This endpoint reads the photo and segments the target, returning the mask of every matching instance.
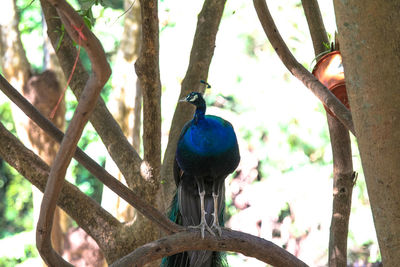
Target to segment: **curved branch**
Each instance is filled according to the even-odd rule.
[[[92,174],[104,184],[109,187],[112,191],[118,195],[149,219],[156,223],[164,231],[169,234],[175,233],[179,231],[180,227],[172,222],[160,212],[146,202],[139,196],[110,174],[102,167],[79,148],[77,148],[73,157]],[[46,118],[14,88],[8,82],[1,74],[0,76],[0,90],[15,104],[33,121],[57,142],[61,143],[64,135],[53,123]]]
[[[307,266],[306,264],[282,248],[267,240],[248,234],[224,228],[222,230],[222,237],[215,237],[207,233],[203,240],[201,239],[197,230],[189,230],[171,235],[145,245],[139,248],[114,263],[109,267],[130,266],[144,266],[145,264],[165,256],[169,256],[177,253],[190,250],[232,251],[241,253],[247,256],[253,257],[274,266]]]
[[[142,178],[140,171],[142,160],[138,154],[133,148],[124,135],[119,125],[114,119],[101,98],[100,97],[92,114],[90,120],[106,147],[112,158],[124,176],[129,187],[136,190],[141,197],[145,197],[139,190],[144,182]],[[56,49],[59,43],[61,24],[60,20],[54,7],[45,0],[41,0],[42,9],[48,28],[47,33],[55,50],[61,66],[67,77],[69,75],[77,55],[75,46],[69,36],[65,35],[61,41],[60,47]],[[79,59],[71,82],[70,87],[79,100],[80,98],[82,91],[89,76]],[[133,182],[138,180],[138,183]]]
[[[94,238],[99,246],[104,249],[103,245],[108,244],[113,241],[113,237],[120,227],[122,227],[121,223],[117,220],[92,199],[84,194],[75,186],[65,181],[59,198],[57,204],[71,216],[88,234]],[[48,165],[38,156],[33,152],[25,147],[21,142],[0,123],[0,154],[3,159],[14,168],[31,183],[43,192],[45,188],[50,169]]]
[[[287,69],[307,87],[311,90],[314,94],[336,116],[346,127],[349,130],[355,135],[354,125],[352,120],[352,116],[349,110],[323,85],[308,71],[296,60],[284,42],[276,26],[266,4],[265,0],[253,0],[253,1],[257,14],[265,32],[271,44]]]
[[[198,16],[198,20],[189,61],[189,65],[186,74],[182,83],[179,99],[181,99],[192,91],[204,92],[204,87],[199,80],[207,80],[209,68],[214,53],[216,36],[223,12],[226,0],[206,0],[201,11]],[[175,190],[175,186],[172,172],[175,153],[180,132],[186,122],[190,120],[193,115],[194,108],[190,105],[183,105],[177,101],[178,103],[175,111],[173,117],[169,133],[168,142],[164,157],[161,173],[161,177],[166,181],[163,185],[164,199],[168,200],[172,199],[173,194]]]
[[[71,266],[53,249],[51,241],[51,233],[56,203],[64,183],[65,173],[75,151],[78,142],[85,126],[100,94],[101,90],[111,74],[111,70],[106,59],[104,51],[99,41],[91,31],[86,26],[83,20],[67,2],[60,0],[50,0],[58,12],[68,33],[78,44],[83,46],[87,52],[92,65],[92,73],[87,81],[78,105],[64,137],[62,141],[58,152],[52,165],[44,193],[40,211],[40,216],[37,224],[36,239],[37,247],[42,257],[48,265],[55,266]]]
[[[77,148],[73,157],[88,170],[92,174],[105,185],[139,211],[146,217],[154,222],[163,230],[167,233],[170,234],[177,232],[182,229],[177,225],[176,225],[156,209],[143,200],[143,199],[107,172],[104,168],[99,165],[84,152],[79,148]],[[50,136],[60,144],[64,136],[64,135],[53,123],[46,118],[32,105],[0,74],[0,90],[15,104],[31,119]]]

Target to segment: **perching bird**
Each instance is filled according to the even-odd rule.
[[[170,219],[181,225],[200,229],[201,237],[204,238],[204,230],[208,231],[211,235],[215,235],[214,230],[220,235],[223,224],[223,214],[225,206],[225,192],[224,181],[227,176],[235,170],[239,163],[240,157],[237,139],[232,125],[227,121],[219,117],[211,115],[205,115],[206,104],[201,94],[197,92],[192,92],[183,100],[196,106],[194,118],[183,127],[178,142],[174,167],[174,176],[177,187],[177,194],[174,198],[170,215]],[[210,251],[189,251],[171,256],[163,260],[163,266],[212,267],[225,265],[222,253]]]

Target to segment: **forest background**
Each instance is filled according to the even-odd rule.
[[[233,124],[239,138],[242,161],[237,171],[226,180],[227,214],[227,227],[260,236],[282,246],[311,266],[324,266],[328,259],[328,245],[332,206],[332,157],[325,111],[320,101],[295,78],[289,74],[266,38],[251,2],[247,1],[227,1],[217,37],[215,53],[210,68],[208,80],[212,87],[206,91],[205,97],[209,106],[208,113],[218,115],[227,119]],[[197,19],[203,1],[159,1],[160,34],[160,61],[162,92],[162,145],[166,146],[169,128],[179,95],[179,89],[186,70]],[[31,184],[1,160],[0,174],[0,266],[32,266],[41,262],[36,250]],[[349,261],[353,264],[363,264],[380,261],[380,257],[362,169],[356,143],[352,137],[352,146],[354,170],[359,173],[353,194],[348,243]],[[113,88],[118,74],[125,72],[134,75],[133,69],[115,69],[114,64],[120,44],[126,10],[122,1],[113,1],[112,5],[105,0],[97,5],[69,1],[78,10],[90,5],[93,17],[92,30],[100,40],[106,52],[113,71],[113,75],[102,92],[103,99],[111,105]],[[270,1],[269,8],[281,33],[293,54],[310,71],[315,64],[312,44],[303,10],[300,1]],[[18,0],[17,4],[20,15],[19,29],[28,60],[37,73],[43,71],[45,54],[43,47],[45,31],[39,1],[28,1]],[[67,172],[67,180],[76,185],[84,192],[106,207],[109,194],[98,181],[73,160]],[[88,124],[78,146],[102,166],[106,166],[107,152],[92,126]],[[0,121],[16,135],[16,128],[12,113],[12,103],[0,92]],[[333,7],[331,1],[319,1],[322,14],[327,31],[332,37],[336,29]],[[232,253],[227,256],[232,266],[265,266],[261,261]],[[68,125],[77,104],[75,96],[67,89],[66,96],[66,120]],[[82,50],[81,59],[89,66],[87,55]]]

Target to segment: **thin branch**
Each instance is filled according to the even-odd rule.
[[[143,200],[143,199],[107,172],[104,168],[99,165],[84,152],[81,149],[77,148],[73,157],[88,170],[92,174],[105,185],[135,208],[150,220],[154,222],[163,230],[168,234],[171,234],[179,231],[180,227],[172,222],[156,209]],[[32,105],[14,88],[8,82],[4,77],[0,75],[0,90],[15,104],[31,119],[50,136],[57,142],[61,143],[64,135],[53,123],[46,118]]]
[[[200,82],[200,80],[207,80],[209,68],[214,53],[216,37],[223,12],[226,0],[206,0],[201,11],[198,16],[198,20],[189,61],[189,65],[186,74],[182,83],[179,99],[181,99],[192,91],[204,92],[205,87]],[[176,148],[180,132],[186,122],[190,120],[193,115],[194,109],[191,105],[185,105],[178,102],[172,121],[170,129],[167,147],[165,152],[161,174],[162,179],[164,179],[166,183],[163,184],[164,199],[172,198],[175,188],[172,170],[173,166]]]
[[[57,204],[75,220],[89,235],[93,237],[102,249],[104,249],[104,245],[108,245],[113,242],[113,237],[118,230],[122,227],[121,223],[117,220],[92,199],[84,194],[75,186],[65,181],[59,198]],[[42,159],[33,152],[25,147],[21,142],[0,123],[0,154],[3,159],[14,168],[33,185],[43,192],[45,189],[47,179],[49,174],[50,168]]]
[[[128,185],[132,189],[137,189],[138,194],[143,198],[145,194],[140,191],[144,182],[140,172],[140,167],[143,161],[138,154],[133,148],[124,135],[119,125],[114,119],[101,98],[100,98],[90,118],[92,124],[101,138],[111,156],[123,175]],[[42,9],[44,14],[48,28],[47,33],[55,50],[61,66],[67,77],[69,75],[77,55],[75,47],[70,37],[66,35],[60,40],[60,35],[61,23],[58,15],[54,7],[45,0],[41,0]],[[89,76],[87,72],[79,60],[75,72],[71,81],[70,86],[76,96],[79,99],[86,82]],[[57,48],[60,41],[59,49]]]
[[[153,192],[149,192],[148,200],[151,196],[154,200],[156,191],[159,187],[161,162],[161,85],[159,67],[159,34],[158,11],[158,0],[146,0],[140,2],[141,14],[142,22],[140,54],[135,64],[135,68],[138,78],[143,97],[143,137],[144,159],[146,163],[146,176],[146,180],[153,183]]]
[[[329,129],[333,158],[333,172],[334,176],[333,189],[333,204],[329,244],[329,266],[347,266],[347,247],[348,229],[351,206],[351,200],[355,174],[353,171],[352,160],[351,143],[349,133],[342,123],[332,116],[327,111],[327,118]],[[303,5],[313,42],[315,54],[316,56],[327,50],[323,43],[327,43],[328,39],[319,8],[317,0],[302,0]]]
[[[315,55],[320,55],[327,51],[325,44],[329,44],[328,36],[327,35],[322,18],[318,2],[317,0],[302,0],[302,3],[305,14],[309,28],[310,34],[312,39]],[[318,60],[318,58],[315,59]]]
[[[275,24],[266,4],[265,0],[253,0],[257,14],[266,34],[274,49],[287,69],[318,97],[325,106],[329,108],[336,117],[355,135],[354,125],[350,111],[322,84],[308,71],[295,59],[283,40]]]
[[[55,266],[71,266],[53,249],[51,241],[51,232],[55,207],[64,182],[66,170],[71,160],[83,130],[96,103],[101,90],[111,74],[111,70],[106,59],[104,51],[99,41],[91,31],[86,26],[83,20],[75,10],[63,0],[49,0],[55,6],[68,33],[78,44],[83,46],[87,52],[92,65],[92,73],[87,81],[78,105],[61,144],[60,148],[52,165],[43,198],[40,211],[40,215],[37,226],[37,237],[36,241],[37,247],[42,257],[48,265]]]
[[[349,221],[351,209],[352,192],[356,176],[356,174],[353,170],[350,136],[348,130],[344,127],[342,123],[328,113],[327,112],[327,117],[330,135],[333,157],[333,201],[329,243],[329,266],[347,266],[347,245]]]
[[[143,266],[147,263],[151,262],[162,257],[169,256],[183,251],[192,250],[232,251],[241,253],[247,256],[253,257],[274,266],[307,266],[306,264],[282,248],[267,240],[248,234],[224,228],[222,230],[222,237],[215,237],[207,233],[203,240],[199,236],[198,231],[193,230],[189,230],[172,235],[147,244],[139,248],[114,263],[109,267],[134,266]]]

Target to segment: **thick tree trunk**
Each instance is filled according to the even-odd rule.
[[[400,26],[400,1],[376,1],[372,0],[360,1],[342,1],[334,0],[335,10],[343,59],[350,104],[354,122],[373,215],[384,266],[397,266],[400,261],[400,120]]]

